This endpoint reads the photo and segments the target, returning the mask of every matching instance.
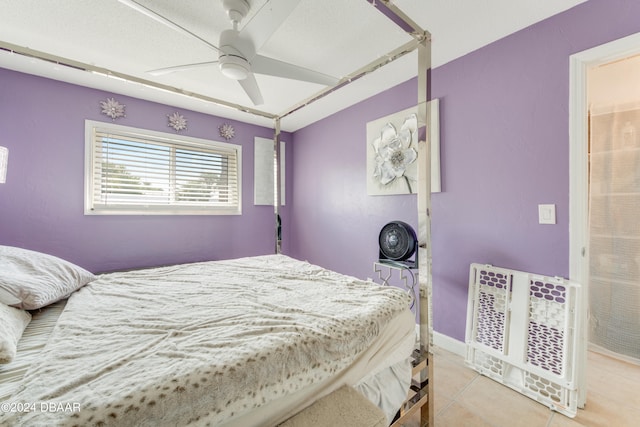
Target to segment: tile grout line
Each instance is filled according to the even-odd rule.
[[[446,411],[451,408],[451,406],[455,403],[470,411],[470,408],[468,408],[460,402],[459,403],[458,399],[480,376],[479,372],[473,371],[475,375],[473,378],[468,381],[466,385],[462,387],[459,391],[452,396],[449,403],[439,410],[434,416],[434,422],[437,417],[443,416]],[[466,366],[461,365],[465,369],[471,369]]]

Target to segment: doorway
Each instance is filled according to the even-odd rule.
[[[588,74],[588,99],[590,107],[589,124],[590,128],[589,169],[589,266],[590,310],[588,327],[590,348],[605,354],[640,365],[640,259],[640,154],[640,54],[589,69]]]
[[[584,336],[582,340],[584,360],[580,363],[582,370],[586,369],[586,350],[588,343],[588,296],[590,292],[589,285],[589,149],[589,99],[588,89],[589,71],[601,66],[635,56],[640,54],[640,33],[572,55],[570,59],[570,278],[584,285],[582,313],[581,313]],[[580,386],[579,390],[584,391],[579,398],[581,405],[586,401],[586,387]],[[583,384],[586,376],[580,374]]]

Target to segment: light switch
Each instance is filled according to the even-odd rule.
[[[556,211],[555,204],[540,204],[538,206],[539,220],[539,224],[556,224]]]

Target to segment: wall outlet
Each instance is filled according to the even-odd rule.
[[[538,207],[539,220],[539,224],[556,224],[556,209],[555,204],[539,204]]]

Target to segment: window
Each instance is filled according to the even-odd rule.
[[[232,144],[144,130],[106,123],[86,120],[85,125],[85,214],[183,214],[241,214],[241,146]]]

